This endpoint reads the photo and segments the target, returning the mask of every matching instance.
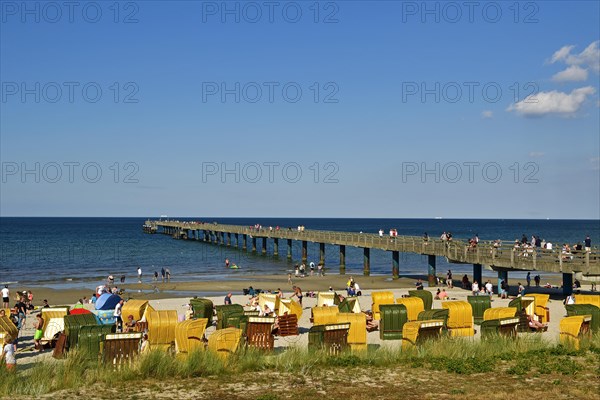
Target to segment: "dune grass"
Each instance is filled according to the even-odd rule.
[[[428,342],[407,351],[385,348],[372,349],[366,352],[347,352],[337,355],[331,355],[324,351],[309,352],[305,349],[291,347],[279,353],[265,353],[250,348],[223,359],[210,351],[197,351],[184,356],[155,351],[142,355],[133,363],[117,367],[91,361],[89,355],[72,350],[64,360],[48,360],[37,363],[30,368],[11,373],[0,372],[0,395],[40,395],[66,389],[73,390],[94,384],[110,384],[117,382],[194,378],[199,377],[218,377],[233,373],[237,375],[258,371],[275,371],[293,374],[298,377],[322,374],[324,370],[359,367],[416,368],[428,370],[440,370],[457,374],[490,373],[504,373],[512,375],[551,374],[573,375],[583,371],[590,371],[594,374],[600,373],[600,335],[594,335],[591,339],[582,341],[580,349],[545,342],[540,335],[529,335],[516,340],[500,337],[483,342],[457,338],[446,338]]]

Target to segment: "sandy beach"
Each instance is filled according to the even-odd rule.
[[[150,300],[172,298],[190,298],[194,296],[207,297],[224,294],[231,292],[235,295],[242,294],[242,290],[251,286],[256,289],[269,290],[275,291],[280,288],[284,291],[290,291],[292,286],[288,281],[288,275],[249,275],[234,279],[179,282],[163,282],[143,279],[142,283],[127,283],[122,285],[115,283],[119,288],[124,290],[124,299],[145,299]],[[427,275],[407,275],[395,280],[390,276],[374,275],[374,276],[328,274],[322,277],[309,275],[303,278],[291,276],[294,285],[300,286],[303,291],[327,291],[331,286],[334,290],[345,292],[346,283],[351,276],[355,279],[363,291],[405,289],[414,288],[417,279],[422,279],[427,287]],[[11,286],[11,294],[17,291],[32,290],[34,297],[34,305],[39,306],[45,298],[51,306],[60,305],[72,305],[85,297],[89,299],[94,292],[94,287],[83,288],[56,289],[48,287],[41,287]],[[542,284],[550,283],[554,287],[559,287],[562,283],[557,276],[542,276]],[[548,290],[552,297],[562,298],[562,290]],[[509,282],[511,286],[511,294],[517,287],[518,281],[509,277]],[[590,290],[590,285],[583,281],[583,290]],[[454,278],[454,286],[460,288],[460,281]],[[497,284],[495,279],[490,279],[493,285]],[[536,288],[543,292],[544,288]],[[463,289],[454,289],[459,291]]]
[[[190,296],[184,293],[204,293],[203,297],[210,298],[215,305],[224,304],[224,293],[233,292],[232,302],[246,306],[250,297],[242,294],[242,289],[252,285],[255,289],[270,290],[282,289],[286,299],[293,295],[287,276],[263,275],[250,279],[206,282],[138,283],[125,285],[124,299],[147,299],[156,310],[176,310],[178,314],[185,315]],[[303,302],[303,313],[299,323],[301,335],[291,337],[275,337],[275,347],[287,347],[291,345],[305,347],[308,343],[308,330],[312,325],[309,319],[311,315],[310,309],[316,305],[317,298],[306,296],[307,291],[328,291],[330,286],[339,293],[345,295],[345,287],[350,275],[329,275],[324,277],[312,276],[301,278],[292,278],[295,285],[301,287],[305,295]],[[361,276],[353,276],[361,287],[363,295],[358,297],[362,311],[370,310],[372,306],[371,292],[381,290],[392,291],[397,299],[406,294],[415,287],[416,278],[426,280],[424,276],[403,277],[397,280],[382,276],[365,277]],[[548,331],[540,334],[547,340],[553,342],[558,340],[560,319],[566,315],[563,303],[562,290],[530,287],[530,293],[547,293],[552,295],[548,305],[550,311],[550,321]],[[73,305],[84,296],[89,297],[92,292],[86,289],[58,290],[44,288],[35,290],[35,304],[45,298],[49,300],[51,305]],[[20,364],[33,362],[51,356],[49,351],[39,355],[32,350],[33,324],[33,312],[28,317],[20,336],[19,352]],[[368,333],[368,344],[389,347],[399,346],[402,341],[380,341],[378,330]],[[447,290],[451,300],[466,300],[471,291],[456,287]],[[494,294],[491,307],[507,307],[510,299],[501,299]],[[434,300],[432,308],[441,308],[441,300]],[[215,327],[211,325],[206,332],[207,337],[214,331]],[[479,340],[479,328],[475,326],[477,332],[473,340]],[[435,294],[436,287],[424,287]],[[154,286],[158,289],[151,293],[146,292]],[[518,333],[524,337],[532,333]],[[91,304],[87,308],[94,309]],[[516,285],[511,286],[516,290]]]

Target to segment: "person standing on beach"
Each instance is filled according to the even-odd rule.
[[[536,287],[539,287],[541,279],[540,275],[539,274],[535,276],[534,279]]]
[[[162,281],[164,284],[165,280],[166,272],[164,267],[161,268],[161,273]]]
[[[531,278],[530,273],[531,272],[528,272],[526,277],[527,287],[530,287]]]
[[[122,330],[123,321],[122,318],[122,307],[125,301],[121,299],[117,304],[115,307],[114,314],[117,330],[117,332]]]
[[[34,345],[36,349],[38,349],[39,352],[43,352],[43,347],[41,343],[41,340],[43,336],[43,332],[44,320],[42,316],[41,312],[36,315],[36,320],[34,323],[35,334],[34,335]]]
[[[171,273],[169,268],[166,268],[165,274],[166,273],[167,282],[170,282]]]
[[[447,287],[451,289],[452,287],[453,289],[453,281],[452,274],[451,270],[448,270],[446,280]]]
[[[16,368],[16,364],[15,347],[13,343],[12,344],[8,335],[4,339],[4,344],[1,358],[5,360],[6,367],[9,372],[15,372]]]
[[[292,286],[294,287],[292,288],[294,292],[293,296],[296,296],[297,300],[298,298],[298,302],[302,307],[302,301],[303,295],[300,287],[296,286]]]
[[[141,267],[138,267],[137,272],[138,276],[138,280],[140,284],[141,283],[142,275],[142,271]]]
[[[6,286],[1,290],[2,294],[3,302],[3,308],[9,308],[10,296],[10,290],[8,289],[8,285],[4,285]]]

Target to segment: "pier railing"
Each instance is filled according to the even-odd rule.
[[[475,247],[462,240],[443,241],[438,238],[415,236],[393,236],[368,233],[299,229],[262,227],[261,229],[245,226],[183,221],[147,221],[145,226],[174,230],[181,233],[195,231],[205,231],[223,234],[235,234],[268,239],[285,239],[345,246],[349,246],[446,257],[449,262],[487,265],[497,268],[554,272],[580,272],[586,275],[600,275],[600,251],[596,246],[589,251],[584,250],[576,251],[563,251],[562,246],[555,244],[553,249],[515,247],[515,242],[502,242],[480,241]]]

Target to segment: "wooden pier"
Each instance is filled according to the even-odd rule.
[[[562,252],[562,246],[556,242],[553,250],[535,248],[528,251],[514,247],[514,242],[504,241],[500,244],[481,240],[476,247],[472,247],[466,242],[459,240],[443,241],[438,238],[429,238],[410,236],[395,236],[366,233],[314,230],[299,228],[264,227],[257,229],[253,227],[188,221],[149,220],[144,223],[144,232],[167,234],[179,239],[198,240],[248,250],[250,238],[252,252],[257,252],[257,239],[261,239],[261,254],[267,254],[267,240],[273,240],[273,255],[278,257],[280,240],[285,241],[288,259],[292,259],[292,241],[302,242],[302,262],[306,263],[308,257],[307,250],[307,242],[319,243],[319,255],[320,263],[325,264],[325,244],[339,246],[339,266],[341,274],[345,272],[346,246],[363,248],[363,275],[370,275],[370,249],[377,249],[392,252],[391,270],[394,280],[400,276],[399,253],[412,253],[428,256],[428,274],[430,285],[436,282],[436,257],[445,257],[450,263],[473,264],[473,280],[482,281],[482,266],[485,265],[498,272],[498,284],[504,279],[508,279],[508,271],[540,271],[563,274],[563,291],[570,294],[574,274],[580,274],[587,278],[595,280],[600,278],[600,253],[597,247],[589,251],[572,251],[567,254]]]

